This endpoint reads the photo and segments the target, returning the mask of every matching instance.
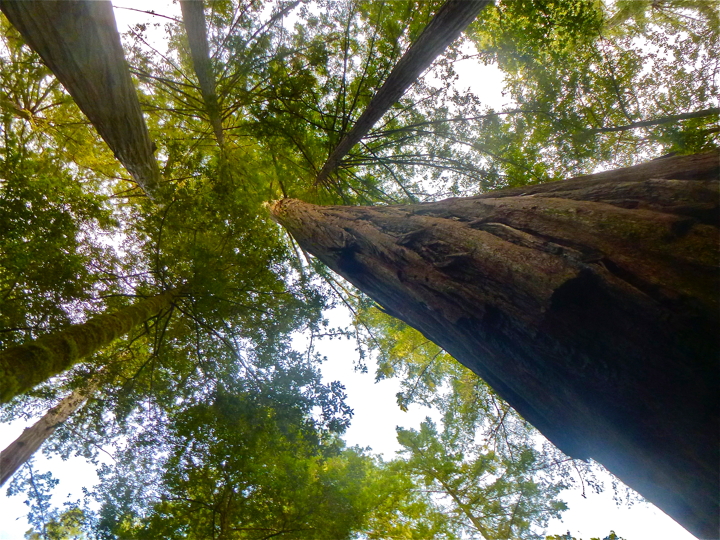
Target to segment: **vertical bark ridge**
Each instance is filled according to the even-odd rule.
[[[68,91],[83,112],[90,120],[117,158],[149,196],[156,192],[160,179],[160,171],[154,156],[154,149],[124,55],[111,3],[105,0],[60,0],[26,1],[0,0],[0,9]]]
[[[10,347],[0,352],[0,403],[9,402],[13,397],[28,391],[36,385],[68,369],[84,358],[97,351],[149,319],[170,308],[173,301],[179,292],[176,288],[153,297],[147,298],[113,313],[101,314],[82,324],[73,325],[67,328],[41,337],[30,343]]]
[[[720,265],[719,152],[705,154],[662,159],[634,167],[569,180],[423,204],[370,207],[320,207],[287,198],[270,206],[275,219],[289,230],[300,245],[379,303],[384,309],[425,334],[485,380],[524,417],[567,454],[577,458],[594,458],[700,538],[715,538],[718,530],[720,423]]]
[[[216,84],[211,63],[203,4],[203,0],[181,0],[180,4],[184,24],[188,38],[194,70],[198,79],[204,103],[218,144],[222,147],[224,143],[224,137],[219,103],[216,91]]]
[[[491,3],[489,0],[448,0],[440,9],[420,35],[400,59],[382,86],[376,93],[366,109],[351,129],[341,140],[332,152],[316,178],[316,184],[325,184],[330,174],[350,149],[362,139],[372,127],[406,91],[430,65],[462,32],[477,16],[484,7]]]

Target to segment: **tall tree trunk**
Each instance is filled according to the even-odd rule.
[[[674,123],[683,120],[697,118],[702,118],[712,116],[717,116],[720,112],[720,108],[710,108],[676,115],[671,115],[650,120],[639,121],[626,125],[601,128],[596,128],[587,130],[583,133],[592,134],[618,132],[627,131],[644,127],[648,127],[670,123]]]
[[[153,148],[122,48],[111,3],[105,0],[54,0],[30,1],[0,0],[0,9],[52,71],[87,116],[118,159],[149,196],[156,191],[161,176],[153,153]]]
[[[210,57],[203,4],[203,0],[181,0],[180,3],[184,25],[187,33],[194,70],[198,79],[204,103],[217,140],[221,147],[224,143],[224,138],[219,104],[216,92],[216,87]]]
[[[393,69],[385,82],[374,96],[366,109],[351,129],[342,139],[330,155],[316,179],[317,184],[325,183],[329,175],[339,164],[341,160],[349,151],[402,96],[411,84],[415,82],[422,73],[461,33],[477,16],[484,7],[491,3],[489,0],[448,0],[440,9],[417,39],[405,53]]]
[[[0,486],[10,479],[21,466],[30,459],[33,455],[55,431],[59,425],[66,421],[73,413],[79,409],[96,390],[99,382],[98,378],[94,378],[86,387],[74,391],[69,395],[62,399],[59,404],[52,408],[32,426],[25,429],[19,437],[0,452]]]
[[[423,204],[376,207],[320,207],[289,199],[276,202],[270,210],[305,248],[392,313],[427,336],[484,379],[523,416],[569,456],[598,461],[700,538],[718,538],[720,408],[720,312],[718,152],[704,154],[660,159],[642,165],[563,181]]]
[[[173,301],[179,292],[176,288],[153,297],[148,298],[112,313],[102,314],[87,321],[41,337],[30,343],[10,347],[0,352],[0,403],[9,402],[13,397],[28,391],[36,385],[68,369],[84,358],[100,349],[131,330],[136,326],[170,308]]]

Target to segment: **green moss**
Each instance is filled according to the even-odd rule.
[[[173,290],[144,300],[113,313],[101,315],[81,324],[39,338],[34,342],[8,348],[0,353],[0,403],[6,403],[19,394],[26,392],[36,385],[68,369],[80,360],[99,350],[130,331],[133,327],[146,321],[168,307],[178,291]]]

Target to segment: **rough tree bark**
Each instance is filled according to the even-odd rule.
[[[414,83],[422,73],[461,33],[477,16],[484,7],[491,3],[490,0],[448,0],[439,10],[417,39],[404,54],[393,69],[383,85],[374,96],[366,109],[351,129],[341,140],[332,152],[316,178],[317,185],[325,183],[330,173],[337,167],[344,156],[402,96],[410,85]]]
[[[206,110],[217,141],[222,148],[224,140],[219,102],[216,93],[216,87],[210,58],[203,4],[203,0],[181,0],[180,4],[184,24],[188,38],[194,70],[198,80]]]
[[[87,116],[118,159],[147,194],[151,195],[157,190],[160,174],[153,152],[154,146],[149,135],[121,45],[111,2],[104,0],[55,0],[33,1],[0,0],[0,9],[65,87],[83,112]]]
[[[320,207],[287,198],[270,207],[276,219],[290,231],[300,245],[378,302],[385,310],[419,330],[484,379],[522,415],[569,456],[595,459],[701,539],[718,537],[720,390],[720,313],[718,151],[706,154],[660,159],[645,164],[569,180],[423,204],[376,207]]]
[[[30,343],[10,347],[0,352],[0,403],[8,402],[14,397],[29,390],[36,385],[68,369],[84,358],[102,348],[139,325],[171,307],[173,300],[181,293],[177,288],[140,301],[113,313],[102,314],[87,321],[41,337]]]
[[[97,388],[99,381],[96,377],[83,388],[76,390],[61,400],[59,404],[52,408],[32,426],[25,429],[19,437],[0,452],[0,486],[10,479],[19,468],[32,457],[32,456],[55,431],[59,425],[64,422],[87,401]]]

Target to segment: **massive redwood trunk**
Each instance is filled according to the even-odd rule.
[[[158,187],[160,172],[153,154],[153,148],[122,48],[111,3],[106,0],[56,0],[30,1],[0,0],[0,9],[64,86],[119,160],[145,192],[151,195]]]
[[[170,308],[174,299],[181,294],[181,290],[173,289],[112,312],[99,315],[81,324],[73,325],[53,333],[45,335],[29,343],[10,347],[0,351],[0,403],[9,402],[13,397],[28,391],[36,385],[68,369],[78,362],[127,333],[136,326],[145,322]]]
[[[402,96],[411,84],[415,82],[422,73],[462,32],[478,15],[483,8],[490,4],[490,0],[447,0],[416,40],[404,54],[393,69],[384,84],[376,93],[358,120],[333,150],[317,177],[316,182],[320,184],[324,183],[332,171],[339,165],[341,160],[349,151]]]
[[[378,302],[387,311],[415,327],[488,382],[504,398],[563,451],[576,458],[594,458],[700,538],[717,538],[718,532],[720,314],[718,152],[661,159],[637,166],[569,180],[423,204],[379,207],[318,207],[295,200],[281,200],[271,210],[302,246]]]

